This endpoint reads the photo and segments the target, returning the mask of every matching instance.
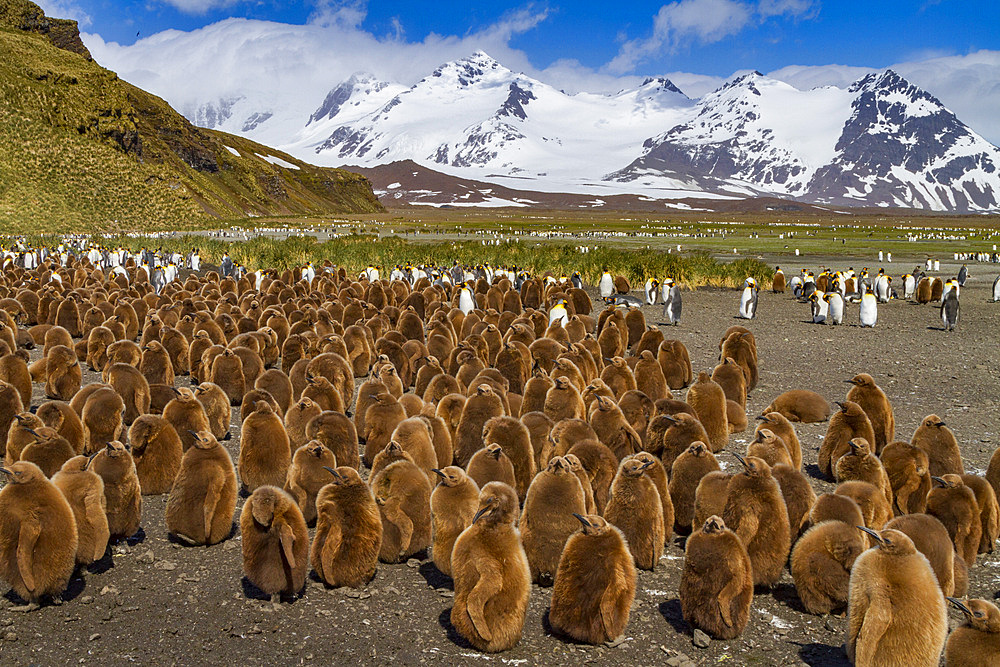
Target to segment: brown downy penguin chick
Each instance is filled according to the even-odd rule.
[[[727,357],[713,369],[711,379],[722,387],[727,399],[737,403],[741,408],[745,408],[747,395],[746,378],[742,367],[731,357]]]
[[[408,452],[404,451],[401,445],[395,441],[390,441],[383,450],[376,455],[373,461],[372,466],[369,472],[369,480],[371,480],[382,470],[397,461],[404,460],[413,463],[414,461],[412,455]]]
[[[782,464],[792,467],[793,463],[785,444],[781,439],[768,429],[759,429],[755,435],[755,439],[748,443],[745,455],[747,457],[753,456],[762,459],[770,466]]]
[[[702,442],[708,445],[708,434],[699,420],[695,417],[687,413],[679,413],[675,415],[660,415],[651,421],[650,428],[654,426],[656,421],[662,419],[669,424],[662,436],[659,454],[665,469],[671,469],[675,459],[695,442]],[[646,445],[646,449],[652,453],[657,454],[656,444],[650,440]]]
[[[307,427],[311,420],[320,414],[323,410],[313,400],[307,397],[303,397],[291,405],[284,415],[284,425],[290,442],[290,446],[297,449],[308,442]]]
[[[227,538],[232,531],[234,510],[237,499],[237,479],[231,456],[208,429],[191,434],[193,445],[183,453],[180,468],[176,476],[167,501],[165,519],[167,531],[191,545],[213,545]]]
[[[659,344],[657,352],[657,360],[660,365],[669,388],[673,390],[681,389],[689,385],[693,378],[691,364],[688,351],[681,341],[675,340],[666,340]]]
[[[84,447],[83,454],[89,455],[99,451],[110,441],[118,440],[121,436],[123,431],[123,420],[124,404],[120,396],[115,390],[108,388],[103,388],[96,391],[88,398],[83,410],[82,419],[84,430]]]
[[[77,454],[68,441],[64,438],[54,429],[47,427],[42,427],[31,431],[35,439],[26,445],[21,451],[19,460],[31,462],[38,466],[46,477],[51,478],[62,466],[68,460]]]
[[[110,387],[116,391],[121,398],[125,406],[123,418],[126,424],[130,425],[140,415],[150,413],[152,405],[152,389],[143,375],[134,367],[127,364],[113,363],[106,368],[107,381]],[[159,387],[167,387],[167,385],[155,385]]]
[[[664,539],[663,508],[655,485],[647,473],[652,464],[648,461],[644,463],[630,456],[622,461],[610,489],[610,498],[604,512],[605,518],[621,530],[626,539],[636,565],[640,569],[653,570],[663,553]]]
[[[953,433],[937,415],[929,415],[922,420],[921,424],[916,430],[911,441],[912,445],[922,450],[928,456],[928,469],[931,476],[943,476],[948,474],[961,475],[965,473],[959,446]]]
[[[309,538],[306,523],[298,506],[289,495],[277,487],[266,485],[257,488],[245,503],[241,513],[240,526],[242,542],[243,571],[248,580],[263,592],[271,597],[272,602],[278,602],[281,596],[293,596],[304,588],[308,564]]]
[[[180,468],[183,448],[180,438],[171,424],[159,415],[143,415],[134,421],[128,433],[128,437],[143,496],[168,493]]]
[[[596,503],[594,497],[593,490],[589,475],[587,471],[580,460],[576,455],[567,453],[564,457],[571,470],[577,477],[580,483],[584,493],[584,499],[588,514],[592,514],[596,513]]]
[[[846,606],[849,596],[849,584],[851,567],[856,559],[867,547],[865,538],[856,527],[838,520],[828,520],[813,526],[796,542],[791,554],[790,567],[796,591],[802,604],[809,613],[820,615],[831,613]]]
[[[729,436],[725,393],[719,385],[710,379],[708,373],[700,371],[697,381],[689,388],[686,401],[696,412],[709,437],[708,443],[715,452],[722,450],[728,442]]]
[[[790,533],[787,509],[778,484],[773,477],[769,466],[761,459],[754,457],[745,458],[734,453],[744,470],[733,476],[728,485],[728,494],[723,519],[728,527],[733,530],[746,546],[753,570],[754,585],[773,586],[780,576],[789,553],[790,545]]]
[[[966,486],[959,475],[948,474],[943,477],[931,477],[936,486],[928,493],[927,504],[927,514],[938,518],[948,531],[958,554],[969,567],[974,566],[981,539],[982,526],[978,504],[973,490]]]
[[[317,495],[321,488],[330,482],[330,474],[326,468],[336,468],[336,459],[332,451],[318,440],[313,440],[295,450],[287,473],[284,489],[295,500],[302,512],[307,524],[315,522],[317,514],[316,505]]]
[[[454,544],[459,535],[470,525],[478,507],[479,488],[473,480],[465,471],[456,466],[449,466],[443,469],[437,469],[433,471],[440,479],[430,497],[432,525],[432,556],[435,565],[442,574],[451,576],[451,557]]]
[[[82,380],[82,372],[76,354],[72,348],[62,345],[58,345],[50,349],[46,357],[44,390],[46,397],[51,399],[69,401],[80,388]]]
[[[192,390],[186,387],[176,390],[176,398],[170,401],[164,408],[163,416],[174,428],[181,440],[185,452],[195,443],[196,435],[202,431],[211,431],[211,425],[203,407]]]
[[[406,419],[399,423],[391,436],[391,442],[397,443],[403,450],[410,454],[411,458],[426,475],[432,484],[436,481],[436,476],[432,471],[437,465],[437,456],[433,446],[431,428],[427,421],[418,415]]]
[[[978,505],[982,528],[981,539],[979,547],[979,553],[992,553],[996,542],[1000,534],[1000,510],[995,493],[987,481],[983,478],[976,475],[966,474],[960,476],[965,485],[973,490]]]
[[[407,460],[400,460],[389,465],[374,476],[371,484],[381,516],[383,532],[379,560],[386,563],[399,563],[427,548],[431,542],[430,496],[431,488],[427,477],[419,467]]]
[[[830,418],[831,412],[830,405],[824,397],[814,391],[797,389],[784,392],[777,397],[764,409],[763,414],[778,413],[790,422],[811,423],[825,422]]]
[[[935,575],[943,595],[951,595],[955,593],[955,574],[956,562],[963,568],[965,563],[957,554],[952,541],[945,526],[935,517],[927,514],[920,513],[899,516],[888,522],[884,528],[904,532],[912,541],[916,549],[926,557]]]
[[[5,382],[0,381],[0,433],[9,433],[12,422],[16,421],[16,415],[25,411],[27,407],[22,404],[19,393],[16,388]]]
[[[341,466],[335,469],[326,469],[333,479],[319,491],[316,499],[317,517],[316,532],[310,552],[313,567],[320,579],[329,586],[361,588],[374,577],[382,538],[383,530],[379,509],[371,489],[361,478],[357,470],[348,466]]]
[[[862,525],[866,522],[864,516],[857,503],[852,498],[833,493],[823,493],[818,496],[809,511],[808,517],[803,519],[802,528],[803,532],[813,525],[830,520],[838,520],[853,526]]]
[[[772,467],[772,475],[779,485],[787,510],[789,521],[790,534],[793,540],[798,535],[801,525],[817,498],[809,480],[804,473],[785,464],[778,464]]]
[[[468,464],[473,455],[483,447],[483,428],[490,419],[504,415],[503,401],[491,386],[482,383],[467,399],[455,434],[454,445],[455,464],[464,467]]]
[[[28,352],[24,350],[19,350],[10,354],[0,356],[0,379],[15,388],[20,396],[23,408],[31,405],[32,381],[26,363]]]
[[[716,639],[732,639],[740,635],[748,622],[754,587],[752,564],[744,544],[733,531],[728,528],[720,517],[712,515],[686,541],[685,558],[679,590],[679,595],[683,617],[688,624],[705,632]]]
[[[495,481],[510,485],[513,489],[516,485],[516,475],[511,461],[498,443],[491,443],[475,453],[466,468],[468,474],[480,489],[491,481]]]
[[[603,513],[610,496],[610,489],[618,467],[618,461],[606,446],[595,440],[583,440],[572,446],[567,454],[577,457],[586,472],[591,484],[595,507],[598,513]]]
[[[755,418],[760,422],[755,429],[755,433],[765,428],[771,431],[782,440],[788,450],[792,460],[792,468],[801,469],[802,459],[801,446],[793,425],[788,419],[778,412],[768,412]]]
[[[543,586],[551,586],[556,576],[560,558],[567,539],[576,531],[579,523],[572,515],[585,512],[585,500],[581,484],[563,457],[556,456],[549,461],[547,467],[538,473],[528,490],[519,524],[533,582]]]
[[[56,430],[63,437],[67,440],[77,454],[83,453],[85,439],[83,425],[79,416],[69,403],[61,401],[47,401],[38,407],[36,415],[45,425]]]
[[[673,461],[668,489],[674,514],[674,530],[681,534],[687,534],[692,531],[692,521],[694,513],[695,494],[702,477],[711,472],[720,470],[720,466],[716,458],[705,443],[699,441],[694,443]]]
[[[981,667],[987,665],[1000,665],[1000,609],[991,602],[981,599],[963,601],[949,596],[948,601],[964,615],[963,623],[950,633],[945,648],[945,664],[949,667]]]
[[[229,435],[229,429],[232,416],[230,400],[221,387],[210,382],[202,382],[194,390],[195,396],[201,404],[209,423],[209,429],[217,439],[226,439]]]
[[[559,561],[548,618],[553,629],[577,641],[593,644],[608,642],[622,636],[628,623],[630,608],[635,596],[636,580],[636,568],[621,531],[598,515],[574,514],[575,519],[583,526],[569,537]]]
[[[554,384],[546,394],[543,411],[549,418],[556,422],[566,419],[584,419],[586,415],[586,409],[579,391],[566,377],[558,377],[554,379]]]
[[[835,488],[834,493],[846,496],[854,500],[862,511],[865,526],[880,531],[892,516],[892,512],[881,489],[869,483],[860,481],[848,481],[840,484]]]
[[[29,412],[16,413],[7,433],[4,463],[9,465],[19,460],[21,452],[25,446],[34,441],[35,436],[31,431],[46,426],[36,415]]]
[[[482,434],[483,442],[499,444],[510,461],[514,469],[516,484],[514,489],[518,492],[519,500],[523,500],[532,481],[535,477],[537,469],[531,442],[531,436],[526,426],[517,418],[509,416],[500,416],[489,419],[484,425]]]
[[[118,441],[111,441],[95,455],[89,467],[103,479],[110,536],[110,540],[117,541],[130,537],[138,531],[140,526],[142,506],[141,489],[132,457],[125,445]]]
[[[664,541],[665,545],[669,544],[672,537],[675,523],[675,512],[672,500],[668,487],[668,475],[659,459],[647,452],[639,452],[632,457],[644,464],[650,463],[646,473],[653,482],[660,498],[663,513],[664,531]]]
[[[619,406],[612,399],[602,396],[598,396],[591,410],[590,419],[590,424],[597,438],[611,450],[619,460],[634,454],[642,448],[642,438],[628,422]]]
[[[242,359],[231,350],[227,348],[224,352],[216,356],[211,363],[210,372],[207,374],[211,382],[221,387],[228,397],[232,406],[239,406],[247,390],[243,368]],[[203,368],[202,375],[206,374]]]
[[[90,458],[83,456],[75,456],[67,461],[60,470],[52,478],[53,484],[58,488],[69,503],[74,515],[77,531],[77,540],[76,563],[82,566],[87,566],[103,558],[109,539],[109,531],[103,481],[101,477],[89,469]]]
[[[931,480],[928,468],[929,460],[925,452],[909,443],[897,441],[889,444],[883,450],[880,457],[889,479],[894,499],[893,511],[896,516],[912,513],[923,513],[926,508],[926,499],[931,487]]]
[[[733,475],[720,470],[710,472],[704,475],[698,483],[695,493],[694,507],[691,527],[702,525],[713,515],[721,515],[724,511],[728,496],[728,485]]]
[[[856,665],[938,665],[947,634],[947,611],[937,581],[926,558],[916,550],[909,537],[897,530],[875,531],[861,527],[875,540],[875,546],[861,554],[856,560],[852,569],[849,587],[847,651],[849,661]]]
[[[159,341],[150,341],[143,349],[139,369],[149,384],[161,384],[174,385],[175,377],[169,353]]]
[[[365,440],[365,447],[363,461],[370,468],[375,456],[391,441],[391,436],[398,424],[406,419],[406,413],[404,408],[393,395],[384,389],[370,395],[371,402],[365,412],[365,420],[363,436]]]
[[[478,509],[471,524],[456,540],[452,555],[452,574],[454,582],[455,602],[450,614],[450,622],[457,632],[479,650],[495,653],[511,648],[518,643],[523,630],[531,587],[529,566],[517,527],[518,503],[516,492],[511,487],[493,481],[481,490]]]
[[[252,493],[258,486],[284,486],[291,457],[291,451],[288,437],[281,420],[267,401],[258,401],[253,412],[245,418],[241,432],[240,449],[237,470],[245,493]]]
[[[749,425],[749,421],[745,409],[735,402],[727,399],[726,403],[727,407],[727,421],[730,434],[745,432]]]
[[[836,464],[838,459],[850,450],[850,441],[855,438],[863,438],[870,443],[875,443],[875,437],[871,422],[862,408],[857,403],[849,402],[837,403],[841,410],[834,413],[829,422],[828,429],[818,455],[818,466],[821,474],[828,479],[832,479]]]
[[[891,507],[894,499],[892,488],[888,476],[881,462],[873,453],[869,442],[862,438],[856,438],[849,441],[850,450],[836,462],[835,477],[837,482],[856,480],[867,482],[881,489]]]
[[[644,393],[654,401],[670,397],[670,391],[667,385],[663,372],[652,351],[648,350],[643,350],[635,367],[636,388]]]
[[[895,424],[892,406],[883,390],[878,386],[870,375],[862,373],[845,382],[854,385],[847,393],[846,401],[857,403],[868,416],[871,422],[874,433],[874,440],[869,440],[874,446],[876,454],[880,454],[884,447],[895,439]]]
[[[77,550],[77,532],[73,511],[66,499],[56,486],[45,477],[37,466],[29,462],[20,461],[0,470],[7,483],[0,491],[0,579],[7,582],[18,596],[29,603],[29,608],[35,608],[42,597],[63,593],[74,570]]]

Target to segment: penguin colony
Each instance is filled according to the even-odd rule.
[[[892,407],[872,376],[859,373],[836,411],[812,391],[788,391],[768,405],[744,451],[735,451],[729,436],[747,430],[746,399],[760,378],[756,342],[750,330],[734,325],[721,336],[719,367],[695,375],[683,344],[648,326],[622,278],[600,281],[606,307],[596,314],[577,275],[571,280],[456,267],[434,278],[395,271],[383,281],[374,266],[356,278],[333,266],[254,274],[194,272],[158,284],[133,257],[114,265],[55,254],[27,268],[8,263],[1,278],[0,426],[6,433],[0,509],[0,576],[30,610],[61,595],[74,573],[110,556],[108,545],[143,530],[164,530],[182,543],[212,547],[241,532],[244,578],[276,603],[303,594],[309,570],[328,586],[364,587],[381,567],[424,553],[455,585],[450,624],[471,646],[488,653],[507,650],[519,642],[533,583],[553,587],[549,621],[554,632],[585,643],[613,642],[627,631],[639,569],[653,570],[675,534],[686,541],[679,594],[685,622],[717,639],[738,638],[749,621],[751,604],[789,569],[801,604],[809,613],[847,612],[846,655],[857,664],[936,664],[943,652],[950,664],[992,664],[1000,653],[1000,611],[987,600],[962,600],[977,555],[993,551],[1000,529],[1000,453],[984,477],[966,473],[955,436],[936,414],[925,418],[910,441],[898,439]],[[838,487],[817,497],[808,483],[795,423],[828,421],[818,470]],[[142,497],[167,493],[166,526],[143,525]],[[681,297],[672,280],[663,282],[666,322],[678,324]],[[223,446],[235,405],[243,422],[236,462]],[[739,315],[754,319],[759,289],[750,278],[741,293]],[[817,282],[791,279],[792,288],[816,301]],[[947,604],[962,614],[962,624],[948,637]],[[83,365],[100,374],[101,382],[82,384]],[[879,277],[864,293],[891,294]],[[656,303],[658,282],[646,285],[647,304]],[[41,387],[46,399],[32,406],[32,386]],[[29,366],[26,350],[38,347],[43,356]],[[943,288],[945,304],[958,284]]]

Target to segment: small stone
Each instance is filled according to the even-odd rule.
[[[86,596],[82,596],[80,599],[81,604],[89,604],[93,603],[94,599],[93,596],[87,595]]]
[[[175,570],[177,566],[175,562],[170,561],[166,560],[162,560],[155,563],[153,567],[156,569],[166,571],[170,571]]]
[[[137,558],[137,562],[145,564],[151,564],[155,561],[155,556],[151,550],[148,550]]]
[[[116,595],[120,592],[116,587],[112,586],[104,586],[100,592],[100,595],[103,596],[111,594],[112,595]]]
[[[17,641],[17,635],[14,631],[9,631],[4,634],[4,640],[6,641],[13,642]]]
[[[623,645],[627,640],[627,639],[623,634],[615,639],[605,642],[605,646],[609,648],[615,648]]]
[[[438,591],[440,596],[446,598],[453,598],[455,594],[454,592],[446,589],[439,589]]]
[[[710,645],[711,639],[706,633],[699,629],[694,629],[692,642],[695,647],[703,649],[707,648]]]
[[[99,633],[95,633],[91,635],[90,634],[89,641],[95,641],[101,638],[101,636]]]
[[[833,619],[825,619],[824,625],[825,629],[830,632],[837,632],[838,630],[832,620]]]
[[[418,568],[421,564],[419,560],[414,558],[410,558],[406,563],[408,567],[413,568]]]

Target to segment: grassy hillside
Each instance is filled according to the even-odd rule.
[[[129,84],[93,62],[79,38],[75,22],[49,19],[33,4],[24,0],[0,0],[0,106],[6,114],[0,126],[0,228],[6,231],[171,229],[204,227],[214,218],[230,219],[266,215],[314,215],[375,211],[381,209],[366,178],[346,171],[310,166],[288,155],[235,136],[194,127],[163,100]]]

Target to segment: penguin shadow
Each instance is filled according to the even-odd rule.
[[[92,574],[101,574],[105,573],[114,567],[114,564],[110,547],[110,544],[101,558],[86,566],[86,571]]]
[[[691,635],[691,629],[688,623],[684,620],[681,605],[679,598],[669,599],[658,604],[658,610],[661,615],[666,621],[676,632],[687,635]]]
[[[811,667],[831,667],[848,666],[851,664],[847,659],[846,654],[841,645],[833,646],[816,642],[805,644],[794,642],[801,647],[798,652],[800,658],[803,662]]]
[[[86,588],[87,584],[86,580],[80,573],[76,573],[69,581],[66,588],[60,596],[60,599],[64,602],[69,602],[80,596]],[[108,553],[107,560],[110,561],[110,556]]]
[[[926,328],[927,330],[936,331],[940,331],[944,332],[948,330],[947,329],[946,327],[927,326]]]
[[[821,473],[819,468],[817,464],[810,463],[803,465],[803,470],[805,474],[814,479],[826,481]]]
[[[116,540],[114,543],[119,544],[123,542],[129,546],[134,546],[144,542],[146,538],[146,534],[143,527],[140,526],[136,532],[132,535],[123,539]]]
[[[442,588],[453,591],[454,589],[454,583],[451,577],[442,573],[431,560],[420,564],[418,571],[428,585],[436,589]]]
[[[778,583],[771,591],[772,596],[776,601],[797,612],[808,615],[811,613],[806,610],[799,597],[793,584],[787,583]]]
[[[229,533],[220,541],[210,545],[202,544],[195,544],[184,539],[172,532],[167,531],[167,540],[172,544],[181,546],[187,548],[198,548],[203,549],[212,546],[220,545],[234,538],[238,533],[238,526],[236,522],[231,523]]]
[[[241,579],[241,586],[244,596],[249,599],[265,602],[271,602],[271,596],[260,589],[255,585],[244,575]],[[298,591],[292,595],[280,594],[280,600],[282,603],[293,604],[303,597],[305,589],[303,585],[303,589]]]
[[[450,621],[450,617],[453,607],[449,607],[440,613],[438,619],[439,624],[446,633],[447,639],[460,648],[470,650],[476,650],[469,641],[459,634]]]

